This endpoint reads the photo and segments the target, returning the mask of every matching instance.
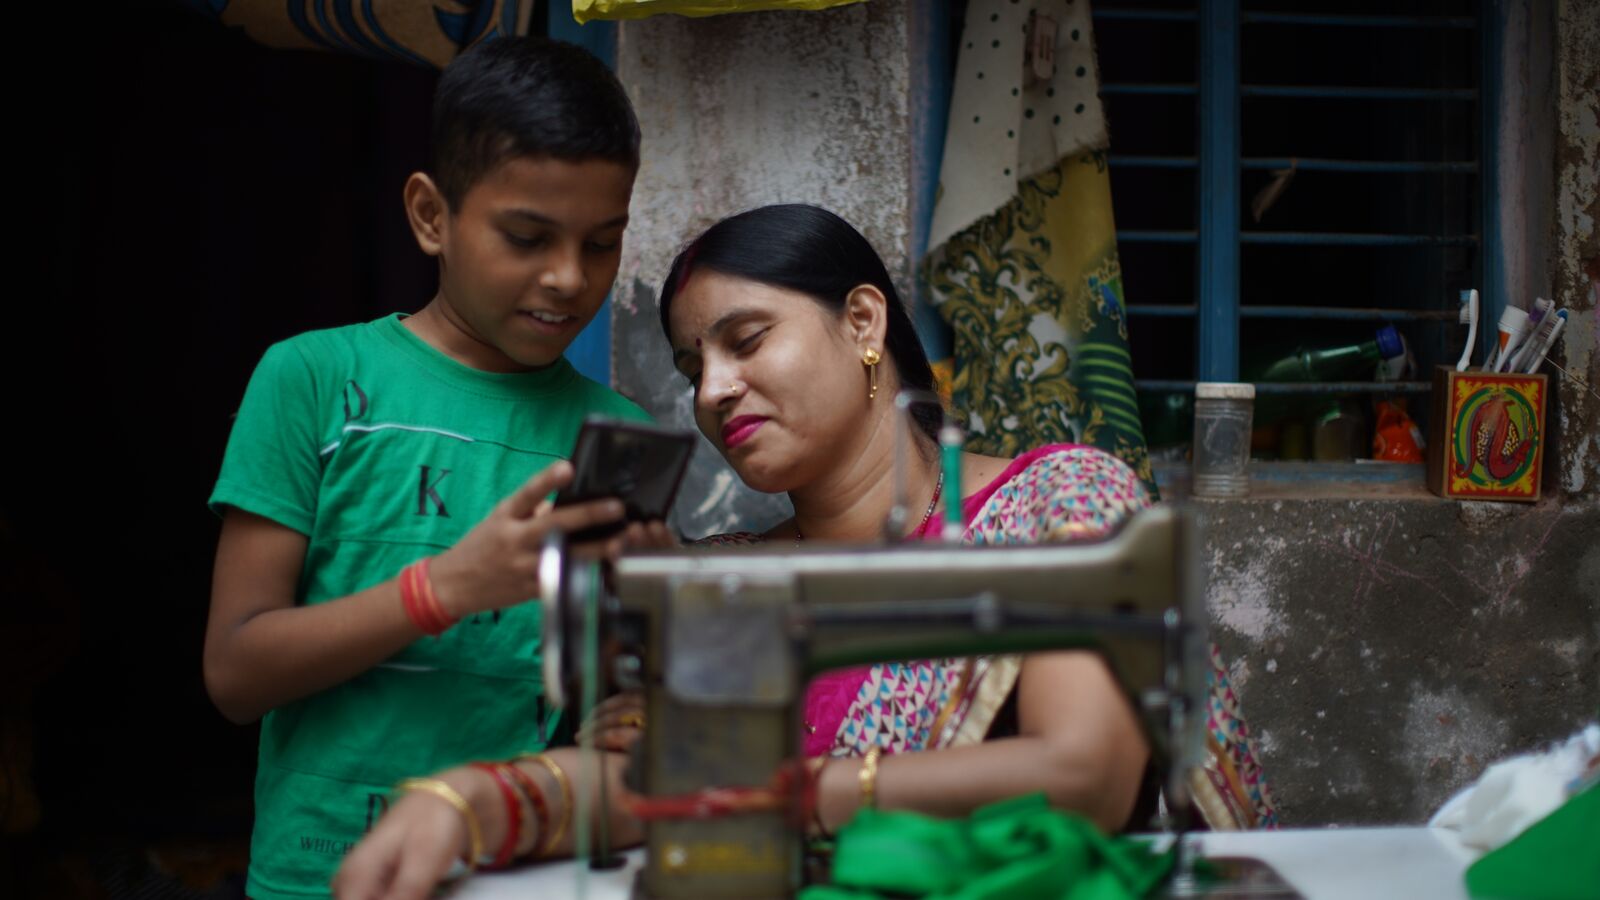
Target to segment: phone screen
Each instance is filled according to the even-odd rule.
[[[617,420],[590,418],[583,423],[572,456],[575,473],[572,483],[557,494],[555,503],[561,505],[603,498],[619,498],[625,503],[625,522],[665,520],[694,449],[694,433]],[[570,535],[572,541],[592,540],[620,531],[624,523],[616,523]]]

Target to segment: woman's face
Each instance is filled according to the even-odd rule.
[[[669,323],[676,367],[693,385],[696,424],[750,487],[765,492],[787,492],[815,481],[831,465],[854,458],[868,423],[868,379],[860,357],[870,336],[805,294],[707,270],[695,271],[674,298]]]

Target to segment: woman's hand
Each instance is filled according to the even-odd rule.
[[[577,735],[580,746],[591,740],[602,750],[616,752],[626,752],[642,737],[645,724],[644,703],[641,695],[635,691],[616,695],[605,700],[596,706],[580,728]]]
[[[398,799],[371,830],[345,858],[332,883],[333,894],[340,900],[426,900],[468,850],[469,834],[464,815],[443,798],[423,791],[410,791]]]

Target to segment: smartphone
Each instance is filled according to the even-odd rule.
[[[606,498],[618,498],[625,504],[625,518],[621,521],[585,529],[567,536],[574,543],[609,538],[630,523],[666,519],[694,449],[694,433],[645,424],[593,416],[583,421],[571,457],[575,472],[572,482],[558,493],[554,503],[559,506]]]

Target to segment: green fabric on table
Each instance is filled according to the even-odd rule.
[[[1485,855],[1467,870],[1465,877],[1469,895],[1476,898],[1517,898],[1521,900],[1589,900],[1600,897],[1600,785],[1575,795],[1548,816],[1531,826],[1507,844]]]
[[[877,897],[916,897],[943,900],[982,900],[986,898],[1059,898],[1063,900],[1130,900],[1148,895],[1170,873],[1176,854],[1152,852],[1145,842],[1124,838],[1108,838],[1084,818],[1052,809],[1041,793],[986,806],[962,820],[940,820],[913,813],[863,810],[838,833],[830,884],[805,889],[801,900],[862,900]]]

